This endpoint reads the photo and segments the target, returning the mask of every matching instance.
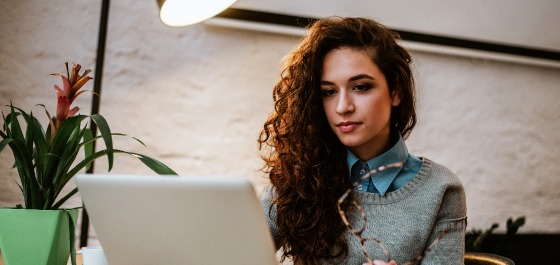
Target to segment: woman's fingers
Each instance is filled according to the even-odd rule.
[[[380,260],[374,260],[372,264],[370,263],[364,263],[364,265],[373,265],[371,264],[376,265],[397,265],[397,263],[393,260],[389,261],[391,262],[387,262]]]

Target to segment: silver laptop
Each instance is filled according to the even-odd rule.
[[[77,184],[94,228],[110,265],[152,265],[157,264],[172,265],[195,264],[259,265],[278,264],[275,255],[275,247],[265,220],[265,215],[250,181],[240,178],[208,177],[137,176],[92,174],[83,174],[76,177]]]

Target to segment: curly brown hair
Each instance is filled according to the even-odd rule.
[[[320,82],[324,57],[331,50],[343,47],[368,51],[372,56],[372,60],[385,75],[390,92],[396,91],[401,99],[399,106],[393,107],[391,114],[391,125],[406,138],[416,123],[414,81],[410,66],[411,58],[408,52],[396,43],[400,36],[373,20],[365,18],[347,18],[333,17],[316,20],[311,26],[308,35],[301,41],[300,45],[285,58],[285,64],[280,79],[273,89],[274,111],[268,118],[259,137],[259,149],[270,148],[269,152],[262,157],[265,162],[264,169],[268,174],[276,195],[272,203],[276,208],[276,223],[281,233],[280,242],[284,250],[283,259],[290,256],[296,264],[315,264],[323,260],[335,260],[346,257],[348,250],[345,234],[345,227],[341,220],[337,211],[337,198],[350,186],[346,156],[346,148],[329,127],[322,104],[320,89]]]

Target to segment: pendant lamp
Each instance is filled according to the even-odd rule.
[[[218,14],[236,2],[238,0],[206,0],[202,1],[192,0],[157,0],[160,8],[160,18],[163,23],[169,26],[176,27],[186,26],[198,23],[210,18]]]

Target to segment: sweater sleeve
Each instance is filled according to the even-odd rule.
[[[278,251],[280,244],[280,233],[278,228],[276,225],[276,207],[272,204],[273,196],[273,192],[271,187],[269,185],[263,192],[261,199],[261,205],[263,209],[264,214],[271,233],[273,237],[276,248]]]
[[[464,189],[459,179],[450,171],[442,166],[437,165],[435,170],[441,170],[449,180],[443,197],[441,203],[436,222],[432,230],[428,244],[431,244],[440,238],[439,242],[431,248],[421,263],[424,265],[429,264],[464,264],[465,237],[465,233],[467,221],[466,212],[466,201]],[[430,248],[427,245],[425,249]]]

